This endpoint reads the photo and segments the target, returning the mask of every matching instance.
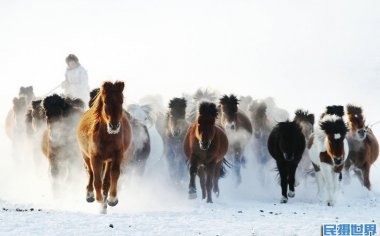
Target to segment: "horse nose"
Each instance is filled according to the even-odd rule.
[[[289,161],[293,161],[294,160],[294,156],[290,154],[284,153],[284,156],[285,160]]]
[[[340,165],[342,163],[342,159],[338,158],[340,159],[337,158],[334,158],[334,164],[336,165]]]
[[[180,135],[180,131],[181,130],[177,129],[173,131],[173,136],[178,137]]]
[[[364,129],[360,129],[358,132],[360,138],[363,138],[365,135],[365,130]]]
[[[234,123],[233,125],[232,123],[231,128],[233,130],[236,128]]]
[[[206,150],[209,149],[211,142],[205,142],[201,141],[200,144],[202,150]]]
[[[118,123],[114,123],[110,122],[109,125],[109,127],[113,130],[115,130],[119,128],[120,124],[118,121]]]

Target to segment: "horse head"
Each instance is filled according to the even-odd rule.
[[[32,100],[34,97],[34,95],[33,86],[28,86],[26,87],[20,87],[19,92],[19,96],[21,97],[25,97],[26,99],[26,103],[29,104]]]
[[[174,98],[169,102],[168,121],[168,128],[170,132],[173,137],[178,137],[185,132],[186,132],[188,126],[187,122],[185,118],[186,112],[187,103],[185,99],[183,98]]]
[[[225,121],[225,125],[224,125],[226,129],[236,130],[237,128],[237,117],[238,107],[239,101],[236,96],[232,95],[228,96],[229,95],[224,95],[220,100],[220,101],[222,116]]]
[[[259,140],[263,135],[264,133],[268,131],[268,119],[266,114],[267,106],[265,102],[262,102],[254,101],[249,105],[249,110],[251,114],[252,125],[255,137]]]
[[[58,140],[61,139],[63,134],[67,127],[64,126],[63,120],[67,115],[69,108],[70,110],[70,105],[66,102],[64,98],[56,94],[47,97],[43,99],[42,104],[43,109],[45,113],[46,119],[47,129],[48,127],[50,139],[54,140]]]
[[[282,151],[283,156],[286,161],[292,161],[296,158],[298,154],[302,154],[303,150],[299,150],[298,148],[300,143],[304,143],[305,139],[301,140],[298,138],[303,137],[302,131],[300,127],[296,122],[287,121],[278,123],[279,131],[279,146],[281,153]]]
[[[155,115],[152,106],[148,104],[142,105],[134,104],[130,104],[129,106],[128,104],[127,110],[132,116],[138,120],[144,125],[148,127],[152,127],[155,123]]]
[[[210,147],[214,138],[216,132],[215,129],[215,123],[218,113],[217,106],[213,103],[204,102],[200,104],[199,109],[199,115],[197,119],[195,136],[199,142],[200,148],[202,150],[208,150]]]
[[[115,83],[109,82],[104,82],[100,89],[99,95],[98,95],[102,105],[102,109],[101,114],[103,119],[107,125],[107,132],[110,134],[119,134],[121,126],[121,121],[123,114],[123,110],[122,106],[123,102],[123,98],[124,82],[120,81],[116,81]]]
[[[344,158],[347,153],[345,153],[344,141],[346,137],[347,131],[347,127],[345,123],[342,118],[336,115],[326,115],[321,121],[319,125],[321,129],[325,132],[326,136],[325,144],[326,146],[326,150],[328,154],[333,160],[333,164],[338,166],[344,164]]]
[[[302,131],[302,132],[307,140],[310,138],[314,131],[314,126],[315,118],[313,114],[309,114],[308,111],[303,111],[305,110],[298,109],[297,111],[296,109],[294,121],[301,127]]]
[[[44,109],[43,108],[42,104],[42,100],[34,100],[36,101],[32,101],[31,111],[32,119],[32,127],[33,125],[34,129],[37,129],[42,126],[42,125],[46,118]]]
[[[361,141],[365,139],[367,135],[367,129],[365,126],[365,120],[362,113],[362,108],[358,106],[355,106],[350,104],[346,106],[349,124],[349,129],[351,134],[354,138]]]

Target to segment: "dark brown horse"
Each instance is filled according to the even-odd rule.
[[[379,153],[379,145],[377,140],[374,134],[371,129],[365,126],[365,121],[363,116],[361,107],[350,105],[346,106],[349,123],[349,131],[347,135],[347,138],[349,146],[349,154],[347,159],[345,163],[345,169],[348,171],[352,165],[356,174],[363,185],[369,190],[371,189],[371,185],[369,177],[370,169],[371,165],[377,160]]]
[[[122,105],[123,101],[124,82],[118,81],[114,83],[110,82],[104,82],[91,108],[85,112],[81,119],[77,132],[77,136],[85,163],[88,174],[87,195],[87,201],[92,202],[95,200],[102,204],[104,213],[106,210],[107,204],[114,207],[118,202],[117,193],[117,184],[120,174],[120,167],[124,156],[130,145],[132,137],[131,126],[126,115],[123,111]],[[95,189],[95,199],[94,198],[94,187]]]
[[[186,120],[186,111],[187,103],[184,98],[172,98],[169,103],[169,110],[167,114],[167,121],[165,133],[164,137],[165,151],[165,157],[167,158],[169,174],[171,179],[173,183],[178,184],[185,179],[185,174],[187,170],[187,166],[186,163],[187,159],[183,148],[183,144],[187,130],[188,130],[189,124]]]
[[[53,191],[58,187],[57,181],[62,180],[70,175],[72,168],[78,167],[81,164],[77,161],[80,154],[76,140],[76,127],[83,112],[83,108],[75,104],[74,100],[70,98],[65,98],[55,94],[47,97],[42,101],[42,105],[46,118],[46,128],[42,136],[42,151],[49,161],[49,167],[51,176],[53,179]]]
[[[229,142],[228,159],[233,165],[237,185],[241,183],[241,166],[245,164],[244,150],[250,139],[252,134],[252,127],[251,123],[249,119],[243,112],[238,109],[239,102],[236,96],[232,95],[229,96],[225,95],[220,99],[220,104],[221,114],[219,122],[222,127],[224,127]]]
[[[199,107],[199,114],[196,122],[190,126],[185,137],[184,146],[184,150],[189,162],[190,173],[189,196],[190,200],[196,198],[196,189],[195,178],[198,173],[202,190],[202,198],[205,199],[207,194],[207,202],[212,204],[212,199],[211,190],[213,190],[215,194],[219,195],[219,189],[218,182],[223,164],[224,158],[228,150],[228,140],[223,128],[216,125],[216,120],[218,113],[215,103],[202,102]]]

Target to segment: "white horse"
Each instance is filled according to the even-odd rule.
[[[156,128],[157,112],[154,111],[153,106],[146,104],[144,105],[132,104],[127,106],[127,110],[131,115],[137,119],[148,128],[148,131],[150,139],[150,144],[151,148],[149,157],[146,163],[145,172],[149,173],[151,169],[155,167],[156,165],[161,164],[161,160],[163,155],[164,149],[164,144],[161,136]]]
[[[348,143],[346,139],[347,127],[341,116],[331,115],[326,114],[323,117],[315,131],[314,138],[314,142],[310,150],[310,158],[313,164],[315,170],[318,187],[318,194],[321,194],[321,190],[325,190],[327,194],[327,206],[334,206],[336,201],[336,197],[339,187],[339,180],[341,177],[341,172],[348,155],[349,151]]]

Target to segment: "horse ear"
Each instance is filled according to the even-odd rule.
[[[30,86],[26,88],[29,90],[32,94],[33,92],[33,86]]]
[[[114,84],[117,89],[120,90],[121,93],[124,89],[125,85],[123,81],[116,81],[115,84]]]

